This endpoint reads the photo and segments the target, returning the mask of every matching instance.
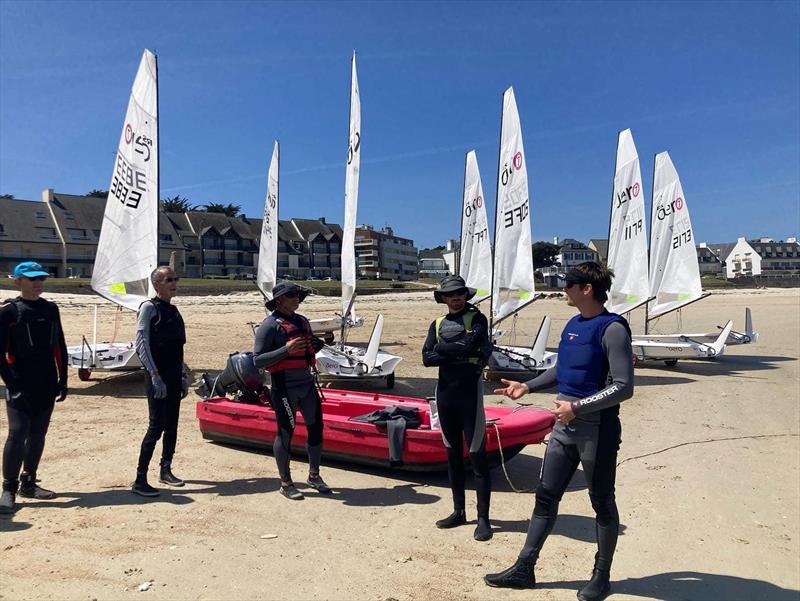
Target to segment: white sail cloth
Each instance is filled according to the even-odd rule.
[[[119,143],[94,264],[91,286],[100,295],[124,307],[135,311],[148,296],[151,289],[149,277],[158,264],[158,221],[159,215],[158,148],[158,93],[156,56],[145,49],[134,82]]]
[[[264,214],[260,239],[257,278],[257,284],[268,301],[272,299],[272,290],[277,280],[278,240],[279,190],[279,143],[275,141],[268,173],[267,195],[265,201]]]
[[[475,288],[479,299],[487,297],[490,293],[492,278],[492,253],[484,195],[475,151],[473,150],[466,154],[461,234],[459,274],[463,277],[468,287]]]
[[[649,317],[654,318],[699,299],[702,295],[699,267],[689,212],[678,174],[667,152],[661,152],[655,158],[651,224],[650,275],[651,281],[650,296],[656,298],[648,304]]]
[[[361,132],[361,109],[360,96],[357,75],[355,54],[353,53],[351,75],[350,119],[345,186],[345,210],[341,257],[342,291],[342,316],[345,317],[349,308],[353,319],[351,300],[355,292],[356,284],[355,234],[358,199],[360,164]]]
[[[528,180],[520,121],[513,90],[511,86],[503,95],[503,104],[496,212],[493,305],[493,319],[498,320],[510,315],[534,298],[535,291],[533,270],[528,188]]]
[[[609,229],[608,264],[615,274],[606,307],[609,311],[621,314],[625,313],[646,302],[649,296],[648,262],[644,197],[639,159],[630,128],[619,133]]]

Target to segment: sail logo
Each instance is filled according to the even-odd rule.
[[[523,156],[521,151],[519,151],[513,156],[510,167],[508,163],[505,164],[500,176],[501,184],[504,186],[508,184],[512,177],[514,171],[518,171],[522,169],[523,163]]]
[[[674,214],[683,209],[684,203],[682,197],[678,197],[670,203],[666,205],[660,204],[657,206],[656,213],[658,220],[664,220],[668,216]]]
[[[615,208],[620,208],[621,206],[634,198],[638,197],[640,190],[640,185],[638,181],[633,184],[625,188],[616,195],[617,204]]]
[[[133,141],[134,145],[134,152],[143,156],[144,158],[144,162],[149,162],[151,155],[151,149],[153,144],[153,140],[142,134],[138,135],[137,136],[132,126],[128,123],[126,123],[124,134],[126,144],[130,145]]]
[[[570,342],[580,336],[576,333],[569,333],[568,331],[567,335]]]
[[[360,132],[356,131],[348,147],[348,154],[347,165],[350,165],[356,153],[359,151],[360,147],[361,139]]]
[[[464,213],[467,218],[471,217],[472,213],[483,205],[483,201],[482,196],[479,195],[470,202],[467,202],[465,205]]]

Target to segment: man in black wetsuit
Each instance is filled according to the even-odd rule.
[[[545,452],[539,485],[536,490],[535,506],[524,546],[513,566],[502,572],[484,576],[489,586],[512,588],[533,588],[535,584],[534,567],[542,547],[556,520],[559,502],[579,463],[583,468],[596,518],[597,551],[591,581],[577,593],[578,599],[585,601],[600,601],[610,594],[610,570],[618,535],[619,517],[615,499],[616,460],[620,442],[619,404],[633,395],[633,367],[630,329],[624,317],[607,312],[604,307],[613,274],[610,270],[593,262],[585,262],[570,270],[566,276],[566,292],[568,304],[577,308],[579,313],[568,322],[563,331],[558,351],[558,365],[525,384],[503,380],[506,388],[496,390],[515,400],[527,393],[557,385],[558,393],[553,413],[557,421]]]
[[[486,423],[483,403],[482,370],[492,351],[489,339],[487,319],[476,307],[468,302],[477,292],[467,286],[460,276],[447,276],[434,293],[436,301],[447,305],[449,313],[432,321],[422,352],[423,363],[426,367],[439,366],[439,374],[436,391],[436,399],[441,429],[448,459],[448,473],[451,486],[454,510],[452,514],[436,522],[437,528],[452,528],[466,523],[463,439],[466,435],[476,485],[478,518],[474,536],[475,540],[486,541],[492,537],[489,515],[491,487],[490,474],[485,449],[485,435]]]
[[[159,481],[172,486],[183,486],[185,482],[173,474],[171,469],[176,443],[181,399],[188,394],[188,374],[184,371],[183,348],[186,341],[184,322],[178,310],[171,302],[176,294],[179,279],[171,268],[164,266],[154,270],[150,277],[157,296],[139,306],[136,334],[136,345],[137,353],[146,371],[146,389],[149,413],[149,425],[141,444],[136,477],[131,489],[133,493],[149,497],[159,496],[159,491],[148,483],[147,476],[150,462],[157,442],[163,436]]]
[[[272,289],[273,298],[265,304],[272,313],[257,327],[253,354],[256,367],[270,371],[272,381],[271,402],[280,428],[273,444],[273,450],[281,480],[280,493],[291,500],[302,500],[305,496],[297,488],[292,479],[290,469],[291,441],[295,426],[296,411],[300,409],[307,431],[307,451],[309,459],[309,472],[306,484],[322,494],[328,494],[332,492],[320,475],[323,427],[321,402],[313,372],[316,365],[315,355],[324,345],[322,340],[312,335],[310,324],[306,318],[295,312],[310,291],[290,282],[280,282]]]
[[[48,274],[38,263],[28,261],[18,264],[13,271],[14,284],[21,293],[17,298],[6,301],[0,308],[0,374],[6,386],[8,425],[9,429],[3,452],[2,468],[3,472],[2,493],[0,497],[0,515],[14,512],[16,495],[29,498],[48,499],[55,496],[53,492],[38,486],[36,476],[55,402],[62,402],[67,397],[67,353],[59,311],[56,305],[40,297]]]

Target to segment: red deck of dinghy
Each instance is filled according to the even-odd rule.
[[[386,429],[370,423],[349,421],[354,417],[392,406],[416,407],[419,411],[421,423],[419,428],[406,429],[403,450],[404,470],[435,470],[446,469],[446,453],[440,430],[430,430],[430,412],[428,403],[422,399],[352,391],[325,389],[324,393],[323,410],[324,434],[323,456],[337,460],[371,465],[388,466],[388,439]],[[269,406],[238,403],[222,396],[197,402],[196,413],[203,437],[210,440],[271,449],[277,430],[275,414]],[[500,462],[499,433],[503,456],[506,461],[520,452],[526,445],[540,443],[553,427],[554,419],[549,411],[532,408],[511,408],[486,406],[486,448],[491,460],[496,463]],[[305,452],[306,431],[302,416],[298,411],[296,429],[292,441],[292,451]]]

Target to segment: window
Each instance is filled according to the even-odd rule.
[[[67,211],[65,211],[64,216],[66,221],[75,221],[75,217],[74,216],[71,212]]]
[[[95,237],[99,238],[100,236],[101,230],[95,230],[97,229],[93,230],[92,230]]]
[[[5,236],[6,234],[4,228],[4,226],[1,222],[0,225],[0,236]]]
[[[77,228],[67,228],[67,233],[70,238],[84,240],[88,239],[87,233],[87,229]]]
[[[44,211],[37,210],[36,212],[35,210],[35,217],[38,219],[45,219],[45,216]]]
[[[55,228],[45,227],[36,227],[35,229],[40,239],[56,239],[57,237],[56,233]]]
[[[161,242],[172,242],[173,238],[171,234],[160,234],[159,238]]]

